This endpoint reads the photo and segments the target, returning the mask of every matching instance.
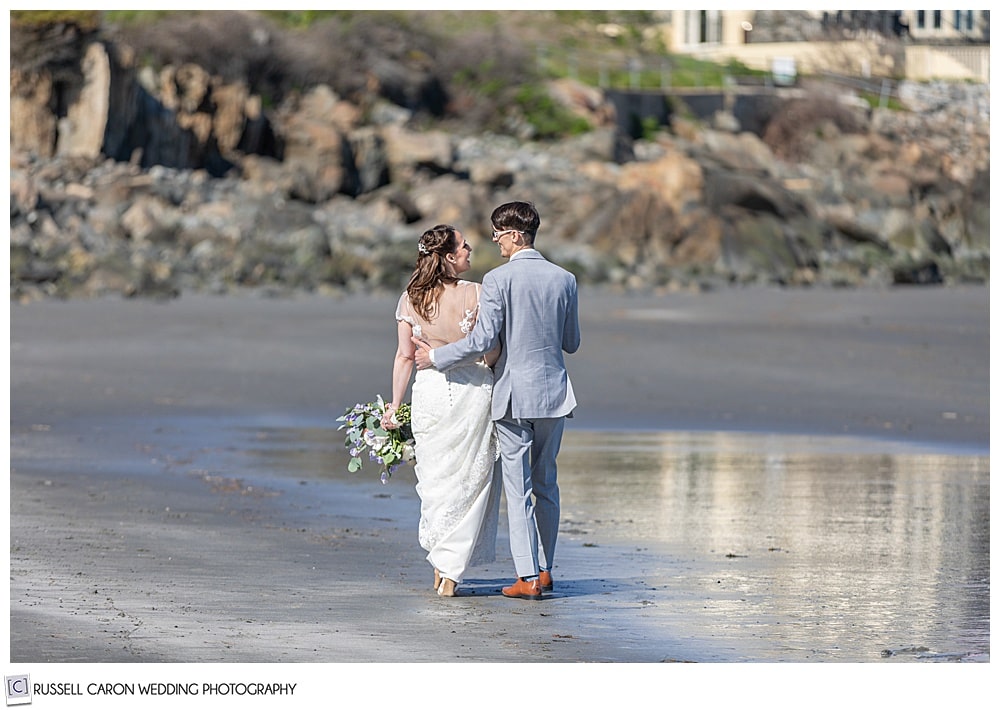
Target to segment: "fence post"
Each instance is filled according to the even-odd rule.
[[[885,109],[888,104],[888,100],[890,92],[889,79],[883,79],[881,89],[879,104],[880,108]]]

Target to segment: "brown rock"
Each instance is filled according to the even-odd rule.
[[[418,166],[427,166],[440,171],[449,171],[454,165],[454,152],[450,136],[442,131],[415,132],[397,125],[382,126],[381,133],[385,145],[391,180],[405,182],[411,180]]]
[[[12,68],[11,73],[10,102],[10,134],[11,150],[33,153],[41,157],[50,157],[54,156],[58,133],[56,116],[50,108],[53,98],[53,90],[51,74],[43,70],[36,73],[27,73]]]
[[[712,215],[701,214],[698,223],[686,232],[679,243],[675,246],[666,263],[676,266],[689,266],[694,265],[711,266],[718,260],[721,254],[721,245],[724,226],[721,220]]]
[[[102,43],[91,43],[82,61],[83,82],[75,101],[68,107],[66,117],[59,122],[59,134],[56,153],[60,155],[94,158],[100,157],[109,114],[111,77],[110,59]]]
[[[564,78],[549,82],[547,88],[550,96],[574,114],[584,119],[593,127],[613,126],[615,122],[615,111],[613,105],[605,99],[604,92],[595,87],[585,85],[572,79]]]
[[[697,162],[678,152],[669,152],[663,157],[653,162],[641,163],[631,163],[623,166],[617,184],[619,190],[634,190],[652,193],[671,207],[673,211],[680,212],[688,202],[700,202],[704,185],[704,178],[701,167]]]
[[[142,196],[137,198],[129,208],[122,214],[121,223],[128,236],[135,242],[152,241],[167,241],[172,240],[178,220],[175,210],[153,196]]]

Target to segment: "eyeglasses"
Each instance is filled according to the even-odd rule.
[[[493,230],[493,241],[498,241],[502,237],[507,234],[516,233],[520,233],[521,230],[513,229],[510,229],[501,231]]]

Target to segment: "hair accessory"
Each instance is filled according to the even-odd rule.
[[[422,242],[418,242],[418,252],[423,255],[429,255],[430,251]]]

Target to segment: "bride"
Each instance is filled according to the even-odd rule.
[[[411,426],[414,437],[416,488],[421,504],[418,539],[434,569],[434,586],[440,596],[453,596],[468,567],[494,561],[501,483],[497,464],[499,450],[490,413],[493,378],[491,367],[499,356],[499,348],[479,361],[443,372],[432,369],[418,370],[412,386]],[[383,426],[394,427],[393,415],[403,401],[414,368],[414,347],[411,334],[434,348],[466,337],[476,322],[480,284],[458,278],[471,267],[471,247],[458,230],[448,225],[438,225],[425,232],[419,239],[417,264],[396,309],[398,346],[393,365],[391,403],[387,405]]]

